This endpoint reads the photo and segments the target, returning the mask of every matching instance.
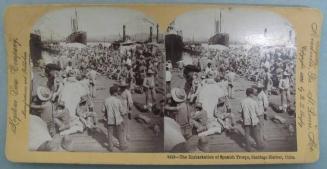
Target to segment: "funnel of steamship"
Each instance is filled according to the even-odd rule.
[[[75,9],[75,18],[71,18],[71,23],[72,33],[67,37],[66,41],[69,43],[81,43],[85,45],[86,45],[87,41],[87,33],[84,31],[80,31],[78,28],[78,21],[77,12]]]

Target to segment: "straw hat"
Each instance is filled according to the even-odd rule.
[[[86,102],[88,100],[88,96],[86,95],[82,96],[81,95],[80,102],[81,103]]]
[[[265,86],[260,82],[258,82],[256,86],[256,88],[263,88]]]
[[[221,104],[226,102],[226,97],[222,96],[224,97],[220,97],[218,100],[218,104]]]
[[[42,101],[48,101],[51,97],[51,93],[50,89],[47,88],[42,86],[39,86],[37,89],[37,97]]]
[[[195,107],[196,108],[202,108],[202,103],[198,102],[196,102]]]
[[[174,101],[179,103],[180,102],[184,102],[186,99],[186,94],[184,89],[177,88],[173,88],[171,91],[171,94]]]
[[[59,106],[65,107],[65,102],[63,101],[59,101],[58,103],[58,107]]]
[[[124,81],[120,81],[120,84],[119,82],[118,86],[123,87],[125,87],[129,85]]]
[[[147,73],[150,74],[154,74],[154,73],[150,68]]]

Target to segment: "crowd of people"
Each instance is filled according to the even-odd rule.
[[[274,110],[280,113],[287,113],[294,117],[294,110],[295,102],[291,95],[294,94],[295,82],[295,48],[284,46],[265,47],[255,46],[248,48],[241,46],[234,46],[223,49],[214,49],[197,46],[197,50],[202,52],[200,55],[192,56],[191,64],[183,64],[177,69],[173,69],[169,60],[166,64],[166,76],[167,94],[168,98],[165,107],[165,128],[167,128],[166,124],[176,123],[174,129],[180,132],[165,135],[165,141],[168,140],[167,151],[179,152],[196,151],[196,150],[187,146],[187,140],[195,135],[199,137],[198,147],[202,147],[199,151],[208,151],[208,142],[207,136],[212,134],[224,132],[235,132],[235,125],[241,122],[244,133],[244,149],[247,151],[254,151],[251,142],[250,144],[251,136],[255,141],[255,149],[258,151],[265,149],[265,132],[263,128],[265,121],[272,118],[273,115],[267,112],[269,105]],[[242,79],[249,81],[251,85],[244,88],[244,92],[245,98],[241,100],[237,109],[232,109],[231,100],[235,99],[234,92],[236,84],[236,79]],[[171,90],[172,76],[177,70],[177,74],[183,70],[183,78],[185,82],[184,88],[173,86]],[[280,95],[280,104],[270,103],[270,95]],[[177,139],[176,135],[181,135],[184,139]]]
[[[113,136],[116,132],[119,143],[119,149],[123,151],[129,148],[127,143],[129,139],[128,122],[136,115],[132,113],[133,101],[132,93],[145,94],[145,109],[150,109],[155,102],[156,87],[157,83],[156,79],[160,70],[161,59],[163,58],[158,46],[154,44],[130,44],[126,45],[117,43],[110,46],[106,46],[101,44],[78,47],[59,46],[59,44],[54,46],[55,56],[51,56],[51,62],[44,62],[44,58],[38,64],[44,71],[43,75],[46,79],[44,84],[37,75],[32,74],[32,82],[31,117],[30,133],[35,133],[30,138],[30,149],[34,150],[53,151],[58,150],[52,145],[56,142],[54,138],[65,138],[67,144],[73,141],[67,141],[71,134],[83,132],[86,130],[90,133],[98,128],[99,117],[101,117],[101,112],[95,112],[101,110],[105,118],[107,131],[108,145],[108,150],[113,152]],[[103,107],[99,109],[95,107],[94,99],[97,95],[96,90],[99,84],[97,77],[100,76],[115,80],[115,84],[110,85],[107,98],[103,100]]]

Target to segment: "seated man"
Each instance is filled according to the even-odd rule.
[[[197,102],[195,106],[196,111],[191,114],[191,116],[190,123],[192,127],[196,128],[196,131],[199,133],[204,131],[207,130],[207,113],[202,107],[202,103],[198,102]]]
[[[229,130],[233,129],[234,123],[233,116],[231,112],[230,106],[227,100],[227,97],[223,96],[218,99],[218,101],[217,105],[214,110],[214,117],[216,117],[218,122],[221,124],[222,128],[228,130],[226,131],[231,131]]]
[[[54,120],[55,124],[58,128],[59,132],[70,128],[70,117],[69,110],[65,107],[65,103],[63,101],[59,101],[59,102],[56,109],[54,113]]]
[[[76,113],[79,118],[81,121],[87,128],[92,129],[96,127],[96,123],[97,121],[96,117],[96,113],[93,111],[94,107],[92,102],[90,100],[88,95],[86,95],[81,97],[81,100],[79,104],[76,109]]]

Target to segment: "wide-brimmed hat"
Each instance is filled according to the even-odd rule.
[[[65,102],[63,101],[59,101],[58,103],[58,107],[59,106],[65,107]]]
[[[150,74],[154,74],[154,73],[150,68],[147,73]]]
[[[118,86],[123,87],[127,87],[129,85],[124,81],[120,81],[118,85]]]
[[[40,85],[37,89],[37,97],[42,101],[48,101],[51,97],[51,92],[49,88],[41,86]]]
[[[207,74],[207,78],[208,77],[210,78],[214,76],[214,72],[213,71],[209,71]]]
[[[75,75],[75,72],[72,70],[71,70],[67,73],[68,77],[71,77]]]
[[[196,108],[202,108],[202,103],[200,102],[196,102],[195,107]]]
[[[88,100],[88,96],[86,95],[82,96],[81,95],[80,102],[81,103],[86,102]]]
[[[184,89],[177,88],[173,88],[171,91],[171,93],[172,97],[175,102],[182,102],[186,100],[186,93]]]
[[[218,104],[221,104],[226,102],[226,97],[224,96],[219,98],[218,99]]]
[[[258,82],[256,86],[256,88],[263,88],[265,86],[260,82]]]

